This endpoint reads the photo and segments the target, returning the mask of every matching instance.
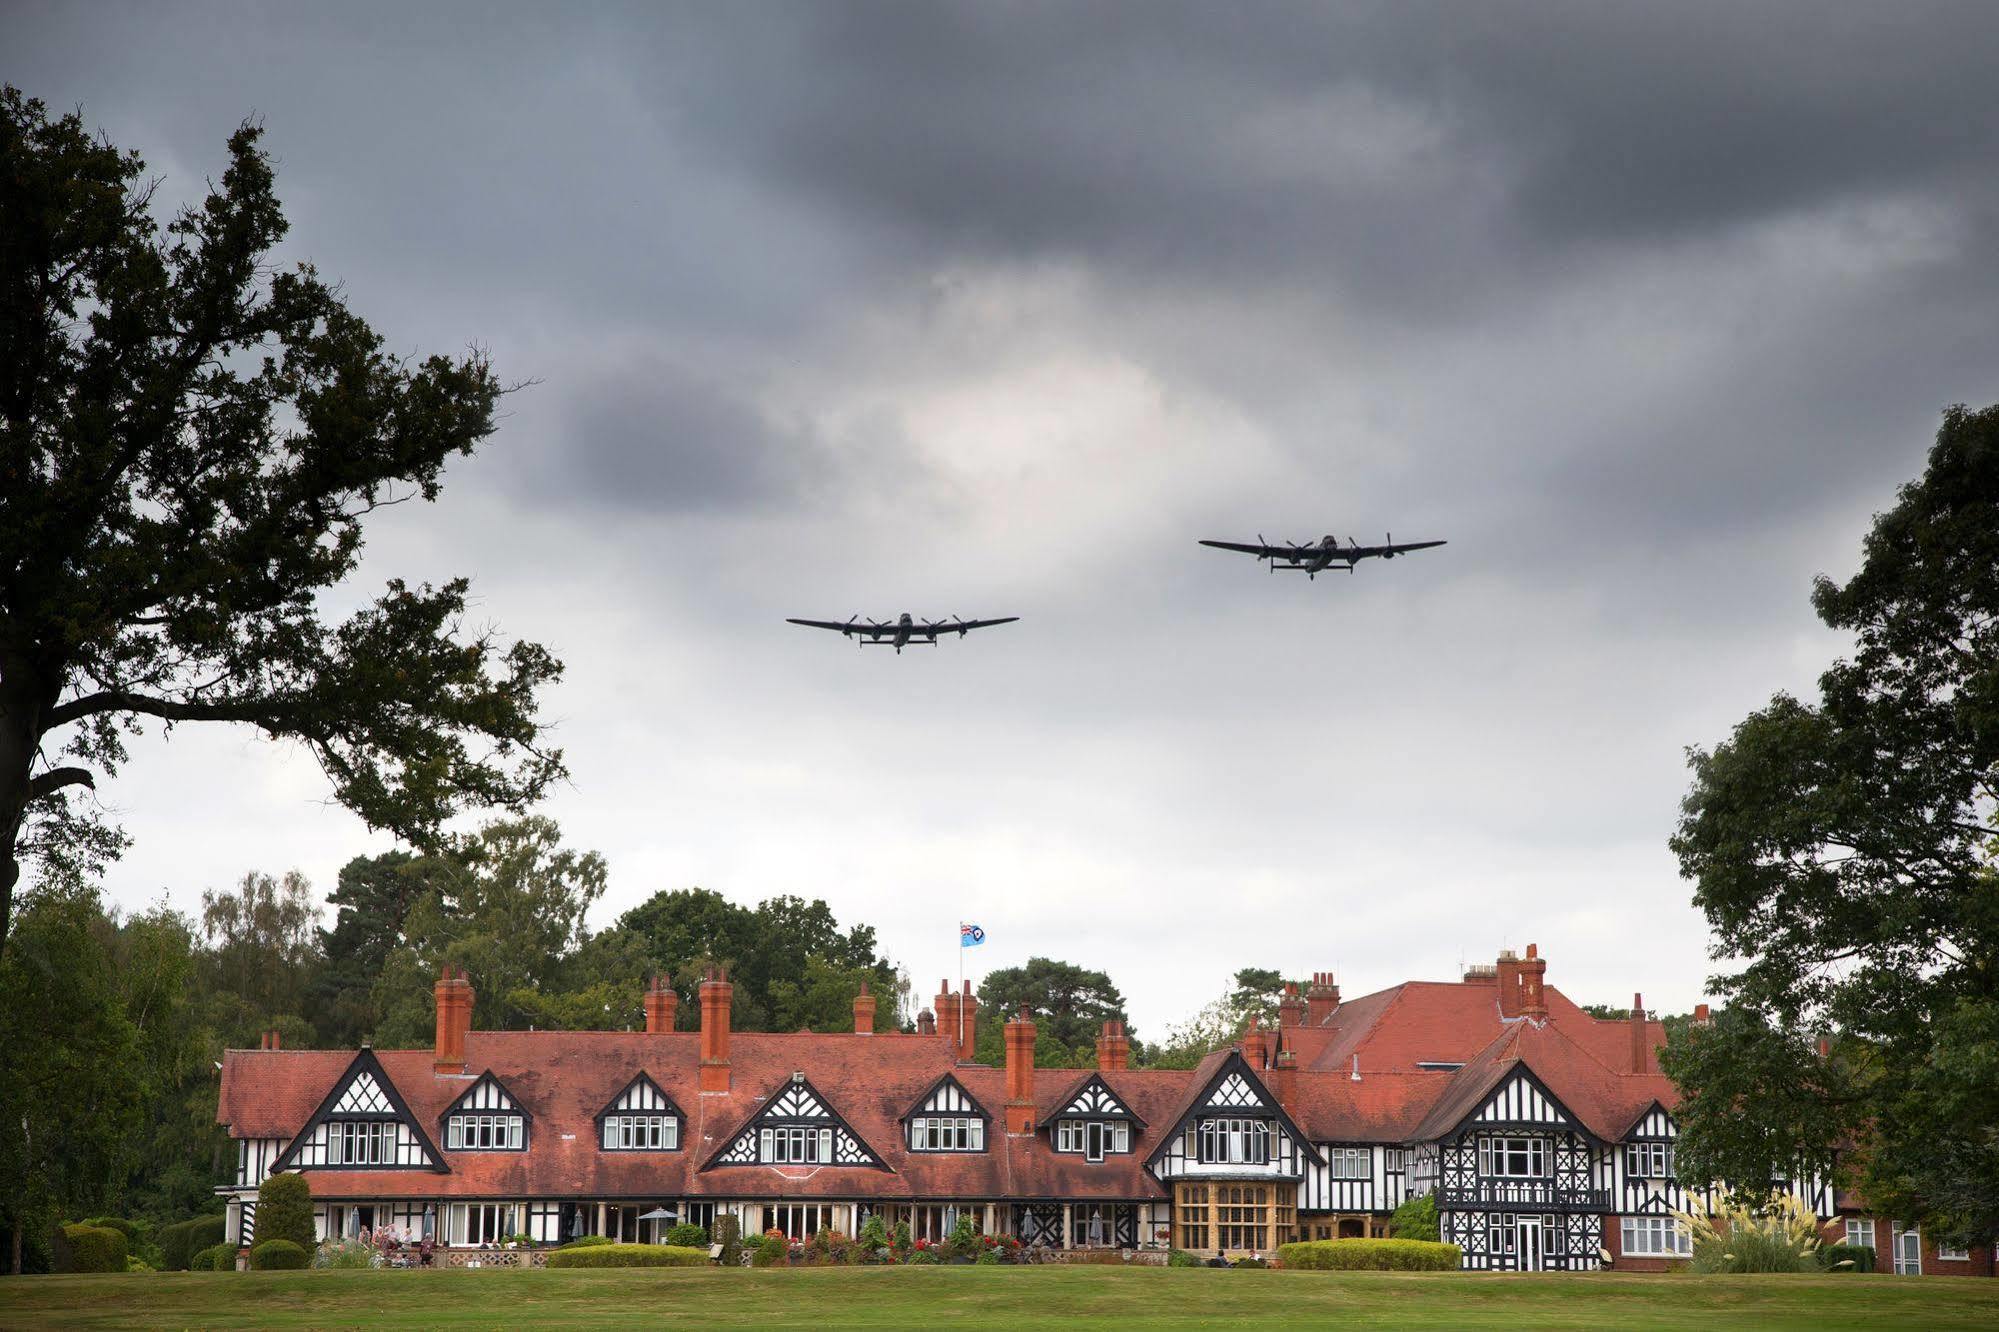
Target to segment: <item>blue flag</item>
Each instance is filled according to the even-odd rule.
[[[977,946],[983,943],[985,939],[985,933],[981,927],[975,924],[960,923],[960,936],[961,948]]]

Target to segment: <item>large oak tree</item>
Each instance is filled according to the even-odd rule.
[[[54,874],[99,866],[122,842],[82,794],[118,766],[127,736],[145,723],[237,722],[308,749],[330,779],[335,797],[374,826],[423,843],[463,805],[523,807],[563,772],[536,716],[536,694],[561,668],[542,647],[465,629],[466,583],[412,586],[396,581],[360,611],[338,619],[322,601],[356,569],[366,518],[384,505],[437,497],[443,464],[491,434],[502,389],[484,356],[398,358],[309,264],[278,268],[270,255],[287,230],[257,126],[245,124],[228,139],[229,167],[200,203],[159,226],[141,161],[9,86],[0,97],[0,948],[25,859]]]
[[[1816,703],[1781,694],[1740,724],[1726,744],[1691,755],[1695,778],[1673,846],[1717,935],[1716,957],[1735,968],[1717,980],[1729,1003],[1710,1028],[1694,1027],[1661,1058],[1684,1092],[1680,1169],[1689,1177],[1756,1183],[1797,1165],[1851,1167],[1868,1202],[1885,1214],[1924,1220],[1942,1237],[1988,1243],[1999,1234],[1999,876],[1994,873],[1995,802],[1999,802],[1999,408],[1957,409],[1946,412],[1924,472],[1873,525],[1860,571],[1844,585],[1818,578],[1812,600],[1825,624],[1856,635],[1855,651],[1823,674]]]

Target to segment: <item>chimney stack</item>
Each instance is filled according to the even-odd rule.
[[[1275,1045],[1270,1033],[1262,1028],[1259,1017],[1253,1013],[1248,1019],[1241,1043],[1243,1056],[1253,1069],[1262,1070],[1269,1067]]]
[[[1696,1005],[1693,1016],[1694,1026],[1707,1027],[1712,1025],[1712,1017],[1710,1005],[1706,1001]]]
[[[434,1071],[440,1074],[463,1075],[466,1071],[465,1042],[471,1021],[474,993],[462,969],[455,969],[447,963],[434,988],[436,1011],[436,1031]]]
[[[1101,1033],[1096,1043],[1097,1055],[1097,1066],[1100,1071],[1124,1070],[1130,1066],[1130,1043],[1122,1020],[1113,1019],[1103,1022]]]
[[[665,1034],[673,1032],[677,1013],[678,996],[665,977],[655,975],[650,981],[644,996],[644,1008],[647,1034]]]
[[[1034,1075],[1036,1027],[1024,1006],[1017,1017],[1004,1025],[1005,1052],[1005,1083],[1007,1098],[1005,1113],[1006,1132],[1011,1135],[1026,1135],[1035,1132],[1036,1107],[1034,1096]]]
[[[937,1033],[955,1045],[958,1035],[959,998],[947,978],[940,982],[940,988],[934,1000]]]
[[[876,1000],[869,990],[867,982],[862,980],[859,992],[853,1001],[854,1033],[861,1035],[873,1035],[876,1007]]]
[[[732,1085],[729,1052],[730,1021],[733,988],[723,967],[709,966],[699,987],[699,999],[701,1011],[699,1088],[702,1093],[727,1093]]]
[[[916,1021],[917,1034],[921,1036],[935,1036],[937,1031],[936,1019],[932,1011],[927,1008],[922,1010],[917,1014]]]
[[[275,1051],[281,1049],[281,1032],[274,1027],[266,1030],[262,1035],[260,1049]]]
[[[1301,1025],[1307,1020],[1308,1006],[1307,1001],[1299,995],[1297,984],[1286,982],[1278,1006],[1280,1029],[1292,1029]]]
[[[1307,1006],[1306,1021],[1311,1027],[1323,1026],[1340,1004],[1340,992],[1332,971],[1315,972],[1306,993]]]
[[[1543,989],[1543,980],[1546,968],[1546,960],[1539,957],[1537,945],[1530,943],[1527,948],[1526,957],[1521,964],[1521,1016],[1538,1021],[1547,1019],[1547,1010]]]
[[[1521,963],[1512,949],[1502,949],[1498,955],[1495,969],[1499,993],[1498,1000],[1501,1017],[1508,1019],[1521,1017]]]
[[[957,1063],[972,1063],[976,1054],[976,1017],[980,1002],[972,992],[969,979],[962,983],[962,992],[959,998],[959,1004],[962,1023],[962,1032],[954,1031],[953,1036],[957,1043]]]
[[[1629,1027],[1631,1072],[1637,1074],[1649,1073],[1650,1051],[1649,1028],[1642,994],[1634,993],[1632,1009],[1629,1019]]]

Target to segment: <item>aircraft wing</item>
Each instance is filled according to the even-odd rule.
[[[1261,558],[1291,560],[1310,553],[1309,549],[1302,549],[1286,546],[1229,542],[1203,539],[1198,543],[1208,547],[1255,555]]]
[[[1339,558],[1391,557],[1407,552],[1442,546],[1446,541],[1434,541],[1407,543],[1398,543],[1370,546],[1349,546],[1341,549],[1338,553]]]
[[[889,625],[879,628],[860,622],[853,623],[822,621],[787,617],[788,623],[846,633],[870,633],[881,632],[894,627]]]
[[[918,627],[918,632],[925,634],[949,632],[962,632],[980,628],[995,626],[1017,621],[1021,617],[1010,616],[980,620],[926,623]]]

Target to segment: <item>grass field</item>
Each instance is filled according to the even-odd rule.
[[[1091,1268],[913,1268],[882,1269],[357,1272],[345,1271],[0,1278],[0,1327],[548,1327],[689,1325],[703,1327],[981,1326],[1048,1327],[1083,1324],[1139,1329],[1225,1323],[1372,1328],[1663,1329],[1999,1328],[1999,1280],[1875,1277],[1739,1277],[1349,1273]]]

